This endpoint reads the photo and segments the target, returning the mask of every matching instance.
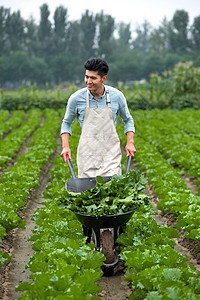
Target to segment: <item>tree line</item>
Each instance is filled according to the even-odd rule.
[[[141,24],[136,26],[133,37],[130,23],[116,23],[114,18],[110,15],[106,14],[102,11],[96,14],[86,10],[82,15],[80,20],[69,21],[67,8],[61,5],[55,9],[52,23],[49,18],[50,12],[48,5],[44,3],[40,8],[40,19],[38,25],[32,17],[27,20],[22,18],[20,11],[11,13],[10,8],[0,7],[0,81],[1,87],[15,86],[23,81],[35,82],[39,85],[45,85],[47,82],[52,85],[64,82],[71,82],[79,84],[83,81],[84,72],[83,67],[84,62],[89,58],[95,56],[99,56],[106,59],[110,66],[109,77],[115,83],[119,81],[123,82],[130,83],[136,80],[148,79],[151,73],[155,72],[160,74],[165,70],[172,68],[177,62],[193,61],[195,66],[200,66],[200,15],[194,18],[191,26],[189,23],[189,15],[187,11],[183,10],[177,10],[169,22],[165,17],[157,28],[153,28],[150,23],[146,20]]]

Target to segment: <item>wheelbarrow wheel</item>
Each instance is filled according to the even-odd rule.
[[[100,244],[101,242],[102,251],[101,251],[104,255],[106,259],[105,264],[113,264],[116,260],[115,252],[114,247],[114,242],[113,238],[112,233],[109,229],[105,230],[101,233]]]

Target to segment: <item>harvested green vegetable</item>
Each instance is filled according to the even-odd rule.
[[[114,175],[108,183],[104,183],[103,179],[100,175],[96,177],[97,184],[95,188],[91,189],[87,189],[85,192],[77,193],[66,191],[65,198],[61,201],[66,207],[74,211],[85,214],[98,216],[111,215],[121,214],[132,210],[145,203],[145,204],[149,203],[149,197],[143,193],[145,187],[147,182],[147,178],[142,173],[131,170],[128,174],[124,175]]]

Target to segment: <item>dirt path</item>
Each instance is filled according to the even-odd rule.
[[[98,297],[103,299],[106,300],[124,300],[129,299],[129,297],[132,292],[132,290],[128,282],[126,281],[124,281],[124,276],[122,272],[117,272],[115,275],[108,277],[103,276],[100,281],[97,282],[98,285],[102,288],[102,292],[98,294]]]
[[[26,241],[32,234],[31,230],[34,228],[35,224],[31,219],[32,213],[32,209],[36,210],[38,208],[42,206],[33,200],[33,198],[31,207],[25,209],[26,215],[24,219],[26,223],[26,230],[18,229],[14,230],[13,235],[13,246],[10,253],[11,259],[12,259],[6,270],[4,288],[5,288],[4,299],[16,299],[20,297],[20,292],[15,292],[15,287],[24,281],[30,282],[30,278],[29,280],[28,277],[31,273],[29,269],[25,269],[26,264],[28,263],[29,259],[34,253],[31,247],[31,242]]]

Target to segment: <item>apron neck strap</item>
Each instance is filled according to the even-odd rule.
[[[111,104],[109,94],[109,92],[106,88],[106,103],[108,107],[111,107]],[[87,108],[89,108],[89,90],[87,90]]]
[[[89,108],[89,90],[87,90],[87,108]]]
[[[111,107],[111,104],[109,95],[109,91],[107,89],[106,91],[106,103],[108,107]]]

